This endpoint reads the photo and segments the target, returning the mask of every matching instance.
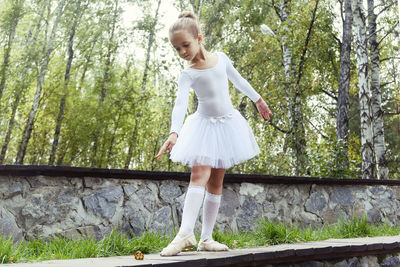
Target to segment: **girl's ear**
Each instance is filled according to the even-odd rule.
[[[202,34],[198,34],[198,38],[196,39],[198,39],[198,43],[201,44],[202,40],[203,40],[203,38]]]

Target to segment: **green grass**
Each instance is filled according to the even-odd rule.
[[[400,226],[391,226],[387,223],[379,225],[368,224],[366,216],[361,218],[354,218],[348,222],[340,218],[336,224],[326,225],[319,228],[313,227],[300,227],[295,224],[290,225],[280,222],[273,222],[269,220],[260,219],[255,230],[251,232],[239,233],[221,233],[216,231],[213,236],[215,240],[225,243],[231,248],[249,247],[256,246],[274,245],[286,243],[293,243],[317,241],[333,238],[339,239],[346,238],[383,236],[400,235]]]
[[[102,257],[130,255],[139,250],[146,254],[159,252],[171,241],[176,233],[172,233],[166,236],[156,232],[145,232],[141,237],[132,237],[115,229],[100,241],[90,237],[85,237],[73,239],[62,237],[57,237],[47,240],[38,239],[38,240],[23,241],[18,244],[13,244],[12,237],[8,238],[0,237],[0,263],[19,262],[51,260],[52,259],[68,259],[94,257]],[[313,227],[302,228],[294,224],[289,225],[279,222],[273,222],[269,220],[260,219],[254,231],[236,232],[223,232],[215,231],[213,237],[217,241],[227,244],[231,249],[260,246],[323,240],[331,238],[345,238],[383,236],[400,234],[400,226],[390,226],[389,224],[373,225],[368,223],[366,217],[361,218],[355,218],[349,221],[339,220],[337,224],[327,225],[319,228]]]

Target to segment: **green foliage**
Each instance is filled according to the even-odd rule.
[[[257,231],[259,235],[257,235],[260,239],[267,242],[268,244],[273,245],[284,243],[290,243],[294,242],[294,238],[298,233],[299,230],[295,226],[290,228],[285,224],[281,222],[274,223],[271,221],[268,220],[264,221],[259,221],[257,225]]]
[[[372,228],[373,228],[367,221],[367,217],[365,216],[361,218],[355,218],[351,221],[350,222],[346,222],[342,219],[343,220],[339,220],[338,225],[336,230],[338,235],[339,235],[345,238],[364,237],[370,236],[372,233]]]
[[[3,236],[1,236],[0,239],[0,256],[1,264],[6,263],[8,263],[8,259],[13,255],[14,249],[12,236],[11,236],[7,239]]]
[[[27,148],[24,164],[48,164],[62,98],[66,92],[66,104],[54,164],[61,165],[169,171],[190,171],[187,167],[171,162],[165,154],[160,161],[153,158],[169,134],[170,118],[176,94],[178,74],[183,65],[169,44],[167,36],[160,35],[168,26],[159,22],[153,26],[156,1],[119,1],[119,9],[114,17],[115,1],[106,0],[96,1],[72,1],[67,5],[61,18],[43,85],[43,91]],[[338,82],[340,46],[335,38],[340,36],[336,25],[341,15],[333,13],[336,7],[332,1],[320,0],[306,52],[304,47],[316,1],[290,1],[288,29],[286,33],[277,11],[279,2],[255,0],[227,1],[201,1],[201,6],[194,2],[180,0],[173,4],[178,9],[198,9],[207,49],[226,52],[238,70],[264,98],[274,114],[271,122],[262,120],[253,103],[232,87],[230,91],[233,106],[241,111],[255,133],[261,152],[257,157],[230,169],[227,173],[261,173],[275,175],[293,175],[293,139],[290,133],[290,106],[295,94],[300,95],[308,161],[305,172],[308,176],[358,178],[360,171],[360,130],[357,83],[354,53],[351,60],[350,103],[349,170],[338,168],[342,149],[336,142],[336,98]],[[5,66],[4,58],[12,24],[19,19],[11,49],[3,94],[0,103],[1,120],[0,127],[1,146],[7,148],[3,164],[14,164],[41,71],[40,67],[55,18],[54,7],[46,6],[52,1],[7,1],[0,2],[0,72]],[[385,114],[385,140],[388,145],[388,156],[391,178],[398,179],[400,151],[398,106],[400,105],[398,88],[398,50],[396,36],[389,31],[397,21],[395,9],[390,8],[380,14],[381,32],[381,68],[382,96]],[[292,62],[295,80],[294,90],[288,90],[282,58],[282,39],[284,35],[289,38],[293,58]],[[76,16],[80,16],[74,32],[73,55],[68,83],[64,86],[69,49],[68,45]],[[145,91],[141,91],[145,66],[146,50],[151,33],[155,33],[151,51]],[[138,16],[127,24],[123,20],[131,15],[123,13],[125,7],[131,7]],[[263,34],[260,29],[261,24],[267,24],[275,33],[275,37]],[[194,112],[192,92],[188,111]],[[102,105],[100,99],[103,88],[105,93]],[[10,142],[5,141],[6,134],[10,134]],[[114,21],[116,26],[113,36],[112,29]],[[109,68],[106,77],[106,64]]]

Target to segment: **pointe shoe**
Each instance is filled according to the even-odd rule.
[[[183,248],[188,247],[192,247],[196,245],[197,244],[196,239],[193,233],[184,237],[179,240],[175,241],[173,241],[166,247],[161,251],[160,256],[174,256],[181,252]]]
[[[207,240],[200,241],[198,245],[198,251],[227,251],[230,249],[224,244],[222,244],[212,239],[205,239]]]

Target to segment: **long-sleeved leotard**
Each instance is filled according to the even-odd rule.
[[[185,68],[181,73],[178,83],[178,90],[177,95],[172,113],[170,133],[175,132],[179,135],[187,110],[188,105],[190,88],[193,88],[198,99],[198,105],[197,112],[206,116],[215,117],[223,116],[231,112],[233,108],[230,97],[228,79],[232,82],[234,86],[247,96],[255,103],[261,97],[247,81],[243,78],[233,66],[229,58],[222,52],[217,52],[218,58],[218,62],[214,67],[202,70],[190,68]]]

